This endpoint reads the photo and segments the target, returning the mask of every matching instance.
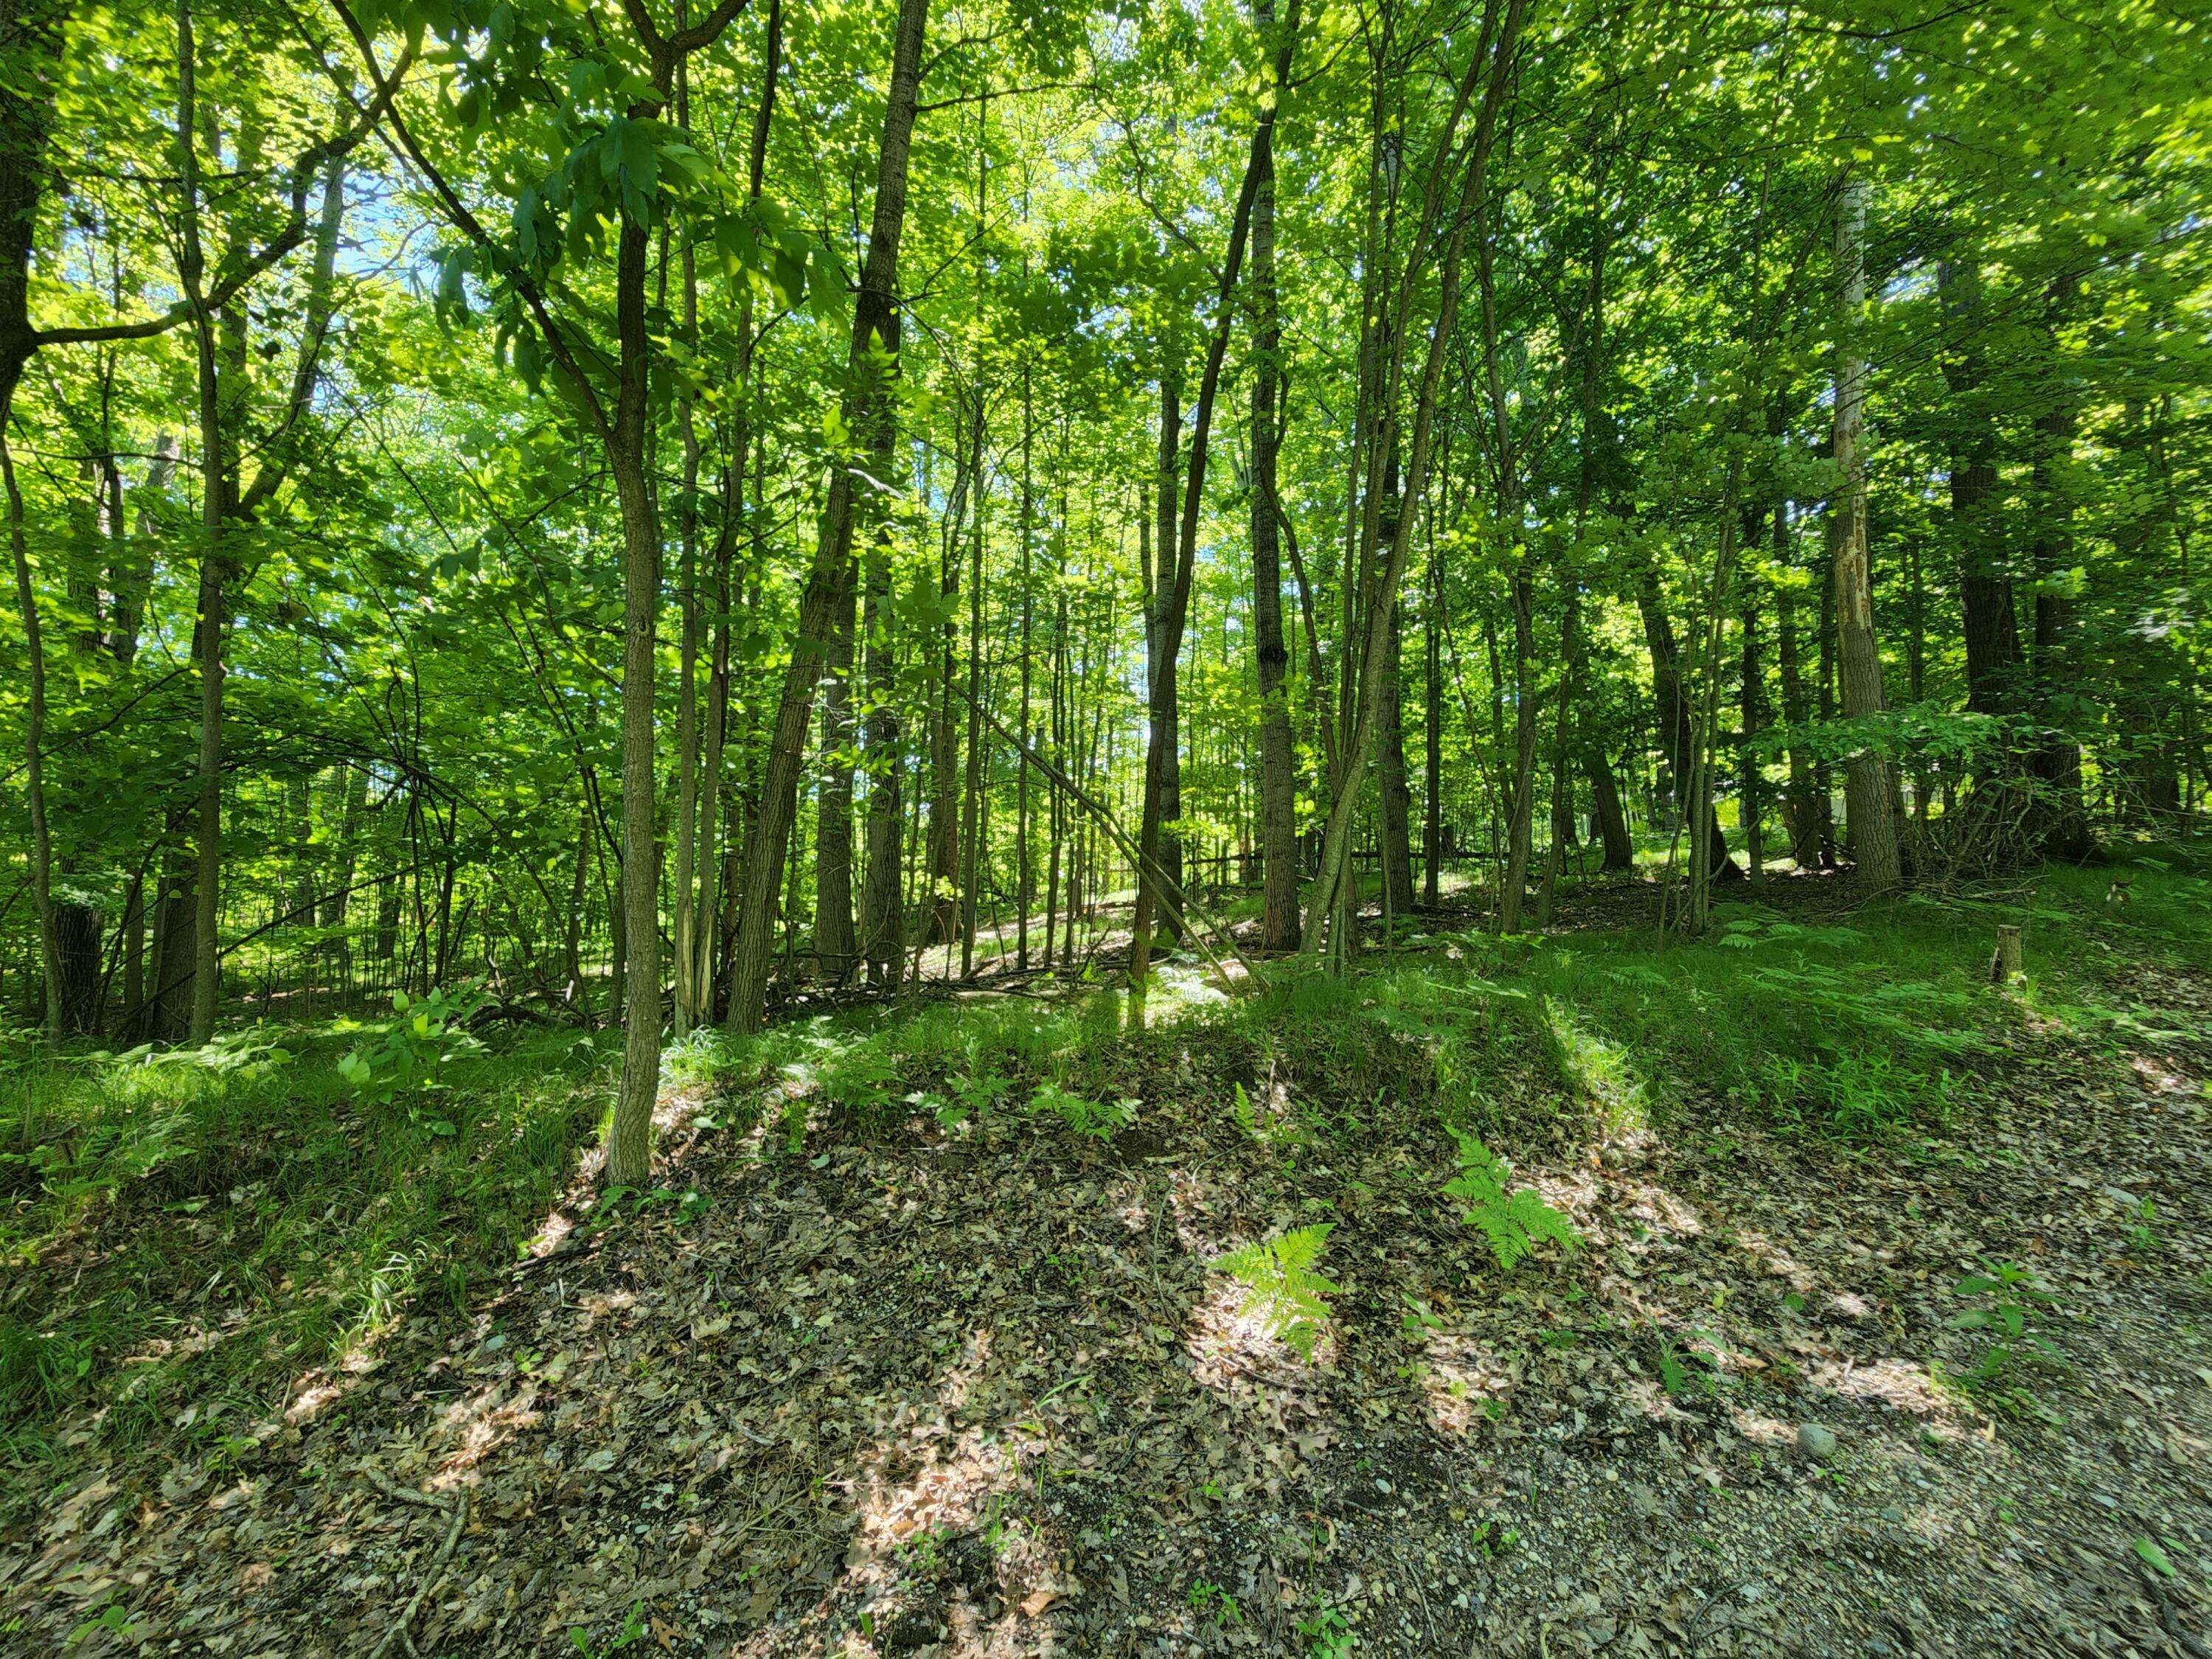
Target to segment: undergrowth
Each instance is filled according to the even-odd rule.
[[[1711,938],[1693,944],[1630,930],[1530,939],[1436,933],[1419,951],[1377,953],[1348,981],[1282,972],[1263,994],[1225,1001],[1171,969],[1146,1003],[1092,983],[1062,995],[818,1018],[738,1044],[707,1031],[669,1049],[666,1081],[732,1101],[728,1127],[771,1116],[764,1155],[814,1152],[812,1138],[967,1137],[988,1123],[1062,1138],[1083,1158],[1150,1158],[1198,1137],[1238,1137],[1291,1164],[1378,1147],[1487,1183],[1456,1194],[1468,1207],[1515,1219],[1504,1167],[1578,1150],[1596,1133],[1707,1129],[1716,1110],[1744,1115],[1782,1133],[1867,1143],[1941,1134],[1986,1091],[2026,1032],[2111,1044],[2202,1042],[2147,981],[2212,969],[2212,878],[2183,851],[2136,860],[2121,900],[2111,870],[2045,870],[2001,890],[1865,907],[1847,920],[1807,921],[1794,893],[1721,908]],[[489,1048],[410,1008],[392,1024],[246,1029],[191,1053],[47,1055],[27,1034],[0,1048],[0,1501],[20,1506],[62,1477],[71,1443],[124,1449],[187,1430],[220,1445],[275,1403],[301,1370],[340,1358],[428,1292],[460,1303],[537,1231],[603,1115],[619,1055],[613,1034],[536,1033]],[[2025,981],[1993,988],[1984,969],[1994,924],[2027,926]],[[1553,1238],[1529,1193],[1500,1255]]]
[[[472,1285],[509,1265],[573,1176],[575,1153],[601,1121],[607,1069],[596,1046],[576,1033],[530,1035],[499,1052],[472,1043],[438,1066],[435,1092],[363,1085],[344,1056],[383,1041],[384,1024],[346,1022],[308,1030],[252,1027],[197,1051],[55,1055],[16,1044],[0,1070],[0,1482],[6,1508],[33,1500],[67,1461],[53,1437],[64,1417],[82,1418],[96,1445],[120,1450],[163,1438],[183,1419],[191,1438],[221,1442],[276,1403],[301,1370],[337,1360],[426,1291],[462,1303]]]

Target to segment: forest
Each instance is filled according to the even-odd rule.
[[[0,463],[10,572],[0,665],[0,1655],[2193,1655],[2212,1646],[2212,15],[2185,0],[0,0]]]

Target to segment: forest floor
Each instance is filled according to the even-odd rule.
[[[861,1024],[797,1024],[745,1053],[672,1066],[661,1188],[601,1196],[585,1157],[511,1270],[472,1294],[416,1297],[216,1437],[104,1439],[116,1403],[95,1391],[53,1413],[44,1485],[0,1534],[0,1650],[7,1653],[950,1655],[2205,1654],[2212,1570],[2212,880],[2154,863],[2119,909],[2101,872],[2051,872],[2002,892],[1852,914],[1833,884],[1778,881],[1696,947],[1628,929],[1649,893],[1578,899],[1552,939],[1500,942],[1438,916],[1346,988],[1311,981],[1256,1000],[1155,991],[1150,1008],[1096,987]],[[1580,1236],[1504,1271],[1442,1187],[1457,1169],[1453,1129],[1480,1134]],[[1218,1262],[1228,1250],[1323,1222],[1327,1318],[1304,1358]],[[34,1271],[97,1273],[108,1193]],[[1996,920],[2027,921],[2027,981],[1993,988],[1984,968]],[[2033,1296],[1972,1292],[1990,1263],[2024,1269]]]

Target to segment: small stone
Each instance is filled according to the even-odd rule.
[[[1826,1463],[1832,1460],[1838,1450],[1838,1438],[1833,1431],[1818,1424],[1805,1423],[1798,1425],[1796,1433],[1796,1446],[1802,1454],[1814,1462]]]

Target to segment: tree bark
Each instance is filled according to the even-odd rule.
[[[1612,769],[1603,752],[1594,745],[1585,751],[1583,766],[1591,787],[1594,810],[1603,848],[1602,872],[1612,872],[1634,868],[1633,844]]]
[[[1261,945],[1267,951],[1293,951],[1298,942],[1295,750],[1289,715],[1288,660],[1283,624],[1277,460],[1280,443],[1281,337],[1275,258],[1275,173],[1271,141],[1259,160],[1252,220],[1252,265],[1257,311],[1252,395],[1254,489],[1250,497],[1256,667],[1261,720],[1260,833],[1262,882]],[[1255,21],[1263,38],[1272,34],[1275,23],[1273,0],[1254,0]]]
[[[1441,624],[1443,574],[1432,522],[1429,526],[1428,592],[1424,607],[1425,684],[1425,733],[1424,904],[1432,910],[1441,904],[1441,868],[1444,854],[1443,799],[1442,731],[1443,709]]]
[[[865,661],[868,702],[865,721],[870,787],[866,827],[867,860],[862,913],[866,921],[866,952],[869,983],[877,988],[895,988],[900,981],[906,937],[901,859],[903,808],[902,724],[898,708],[891,593],[892,542],[882,502],[872,499],[872,515],[878,520],[867,565],[864,613]],[[893,471],[894,419],[879,423],[872,458],[878,476],[888,480]],[[885,346],[895,354],[898,348],[899,313],[891,313]]]
[[[732,964],[729,1024],[738,1035],[757,1031],[763,1018],[774,930],[774,908],[789,840],[803,744],[840,574],[853,557],[854,483],[850,465],[839,463],[831,473],[793,647],[763,767],[760,808],[748,838],[737,945]],[[880,374],[871,362],[877,349],[895,351],[898,333],[898,250],[904,226],[908,173],[928,0],[900,0],[868,246],[856,300],[843,402],[846,428],[865,444],[896,416],[890,380],[896,359]]]
[[[1755,743],[1767,720],[1763,663],[1760,659],[1759,588],[1755,580],[1747,586],[1741,622],[1741,711],[1742,732],[1740,793],[1740,826],[1747,859],[1747,871],[1753,886],[1763,887],[1766,881],[1764,824],[1765,794],[1762,766],[1754,751]]]
[[[827,642],[820,720],[821,773],[817,798],[813,938],[816,972],[826,983],[842,988],[854,972],[857,953],[852,896],[854,727],[851,715],[857,592],[854,568],[849,562],[841,574],[831,611],[830,635]]]
[[[1851,179],[1844,184],[1838,199],[1836,243],[1840,276],[1838,311],[1844,336],[1835,382],[1834,457],[1843,478],[1837,502],[1834,579],[1838,657],[1845,717],[1862,720],[1883,714],[1887,706],[1873,612],[1867,526],[1867,486],[1861,445],[1866,367],[1859,341],[1865,295],[1863,263],[1865,185]],[[1847,799],[1859,884],[1872,893],[1895,890],[1903,884],[1894,764],[1878,747],[1868,745],[1855,752],[1846,763]]]
[[[2037,580],[2034,609],[2034,666],[2041,738],[2030,767],[2042,793],[2035,811],[2039,837],[2045,855],[2079,862],[2094,849],[2084,804],[2081,748],[2069,730],[2078,669],[2075,605],[2067,569],[2074,554],[2072,500],[2068,476],[2073,465],[2078,394],[2069,384],[2056,332],[2078,292],[2078,282],[2069,275],[2055,281],[2049,294],[2045,338],[2048,406],[2034,418],[2035,451],[2031,491],[2038,509],[2032,552]]]
[[[1404,493],[1407,499],[1419,502],[1426,489],[1433,425],[1445,359],[1456,327],[1465,244],[1471,225],[1486,203],[1488,161],[1516,52],[1526,0],[1503,0],[1504,17],[1498,18],[1498,0],[1486,6],[1479,40],[1458,88],[1451,118],[1445,125],[1425,191],[1424,223],[1415,246],[1425,243],[1437,216],[1446,167],[1452,158],[1458,120],[1486,67],[1488,73],[1476,131],[1469,143],[1457,210],[1452,216],[1438,281],[1437,309],[1414,405],[1414,420]],[[1324,938],[1322,924],[1350,890],[1347,872],[1351,832],[1366,760],[1373,744],[1383,665],[1383,637],[1409,550],[1413,514],[1401,514],[1369,605],[1357,718],[1344,749],[1336,791],[1323,836],[1320,870],[1309,897],[1300,951],[1308,959],[1318,955]],[[1401,320],[1410,307],[1415,268],[1411,260],[1396,302]],[[1385,398],[1383,421],[1394,427],[1393,398]]]
[[[1943,366],[1953,401],[1949,462],[1949,492],[1959,559],[1969,710],[1996,714],[2011,708],[2022,658],[2011,577],[2004,564],[2002,527],[1997,514],[1997,434],[1985,400],[1985,366],[1979,342],[1984,311],[1979,269],[1972,263],[1943,264],[1939,270],[1939,289],[1958,344]]]

